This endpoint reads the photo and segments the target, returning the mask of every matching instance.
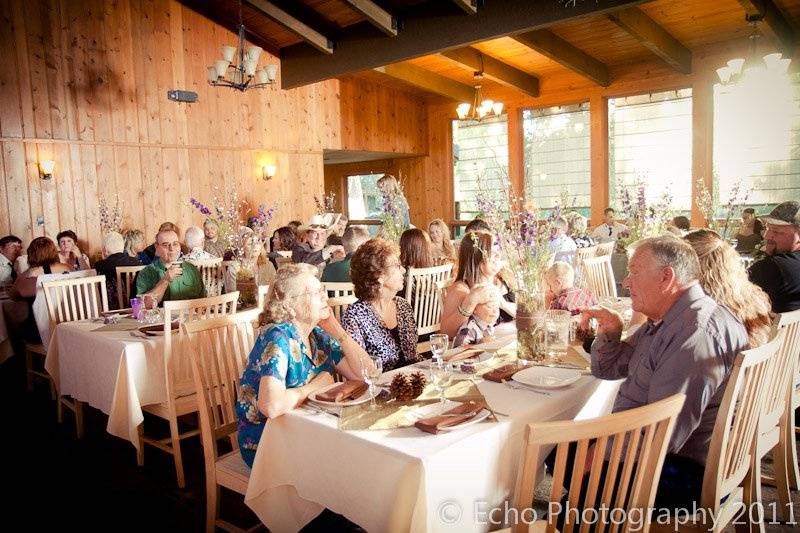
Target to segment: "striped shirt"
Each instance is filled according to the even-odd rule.
[[[598,305],[598,303],[595,297],[589,290],[576,287],[561,290],[551,303],[550,308],[556,310],[568,310],[574,315],[579,314],[582,309]]]

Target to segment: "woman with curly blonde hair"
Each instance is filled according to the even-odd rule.
[[[327,293],[316,276],[317,269],[310,264],[288,264],[279,269],[270,287],[264,310],[268,324],[260,334],[248,358],[248,362],[240,380],[240,389],[236,406],[238,422],[238,441],[243,460],[252,467],[256,449],[267,420],[280,416],[302,404],[311,393],[332,383],[334,370],[349,380],[358,380],[362,374],[362,365],[371,364],[366,352],[348,335],[333,315],[327,303]]]
[[[767,342],[771,331],[770,301],[768,296],[761,288],[750,282],[745,268],[740,260],[739,255],[720,235],[711,230],[701,229],[687,234],[684,238],[694,249],[698,256],[701,268],[700,283],[705,292],[718,303],[728,308],[744,325],[748,333],[749,347],[753,348]]]
[[[430,237],[432,253],[435,261],[442,263],[448,262],[455,263],[457,258],[456,250],[451,241],[451,237],[450,230],[446,223],[441,219],[434,219],[429,223],[428,232]]]

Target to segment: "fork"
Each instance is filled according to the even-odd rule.
[[[504,383],[507,387],[516,390],[521,390],[539,394],[549,396],[551,396],[551,393],[535,389],[522,384],[517,383],[509,380],[504,381]]]

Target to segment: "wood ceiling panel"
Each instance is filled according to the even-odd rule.
[[[709,44],[745,37],[750,33],[749,25],[745,22],[745,13],[740,4],[737,0],[718,0],[707,2],[677,2],[670,0],[657,0],[639,6],[643,11],[686,47],[693,48]]]
[[[347,3],[342,0],[302,0],[301,3],[307,7],[312,9],[320,15],[338,27],[341,28],[361,22],[366,19],[356,11],[351,8]]]
[[[796,0],[773,0],[775,4],[783,13],[787,19],[792,25],[796,33],[800,32],[800,1]]]
[[[650,52],[640,44],[637,40],[624,30],[604,16],[599,16],[572,21],[549,28],[552,32],[597,60],[608,65],[612,64],[627,63],[642,60],[650,56]]]
[[[566,70],[564,67],[513,39],[509,37],[505,37],[473,45],[474,47],[487,54],[529,73],[537,75],[546,75]]]

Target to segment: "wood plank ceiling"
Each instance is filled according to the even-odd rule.
[[[599,85],[612,83],[615,67],[658,60],[679,72],[690,73],[692,49],[746,37],[751,33],[745,14],[765,14],[759,29],[783,45],[785,50],[795,51],[800,25],[800,0],[658,0],[648,1],[528,0],[527,5],[537,5],[535,10],[516,0],[290,0],[244,0],[241,14],[250,39],[281,58],[281,70],[291,73],[281,79],[285,88],[324,79],[329,74],[374,77],[423,95],[438,94],[460,101],[473,85],[473,74],[483,55],[485,94],[497,94],[499,98],[538,94],[540,80],[544,85],[555,79],[581,77]],[[237,0],[180,0],[186,5],[233,30],[239,22]],[[449,23],[451,28],[440,28],[445,35],[433,37],[413,33],[430,30],[430,20]],[[370,63],[372,56],[396,58],[389,67]],[[497,8],[504,4],[518,6],[511,18]],[[509,32],[504,27],[480,28],[482,15],[495,26],[506,24]],[[403,40],[404,33],[417,35],[413,44]],[[293,69],[297,64],[306,70],[298,76]],[[414,46],[424,39],[429,50]],[[481,35],[495,35],[495,38],[474,40]],[[463,33],[463,44],[457,41]]]

